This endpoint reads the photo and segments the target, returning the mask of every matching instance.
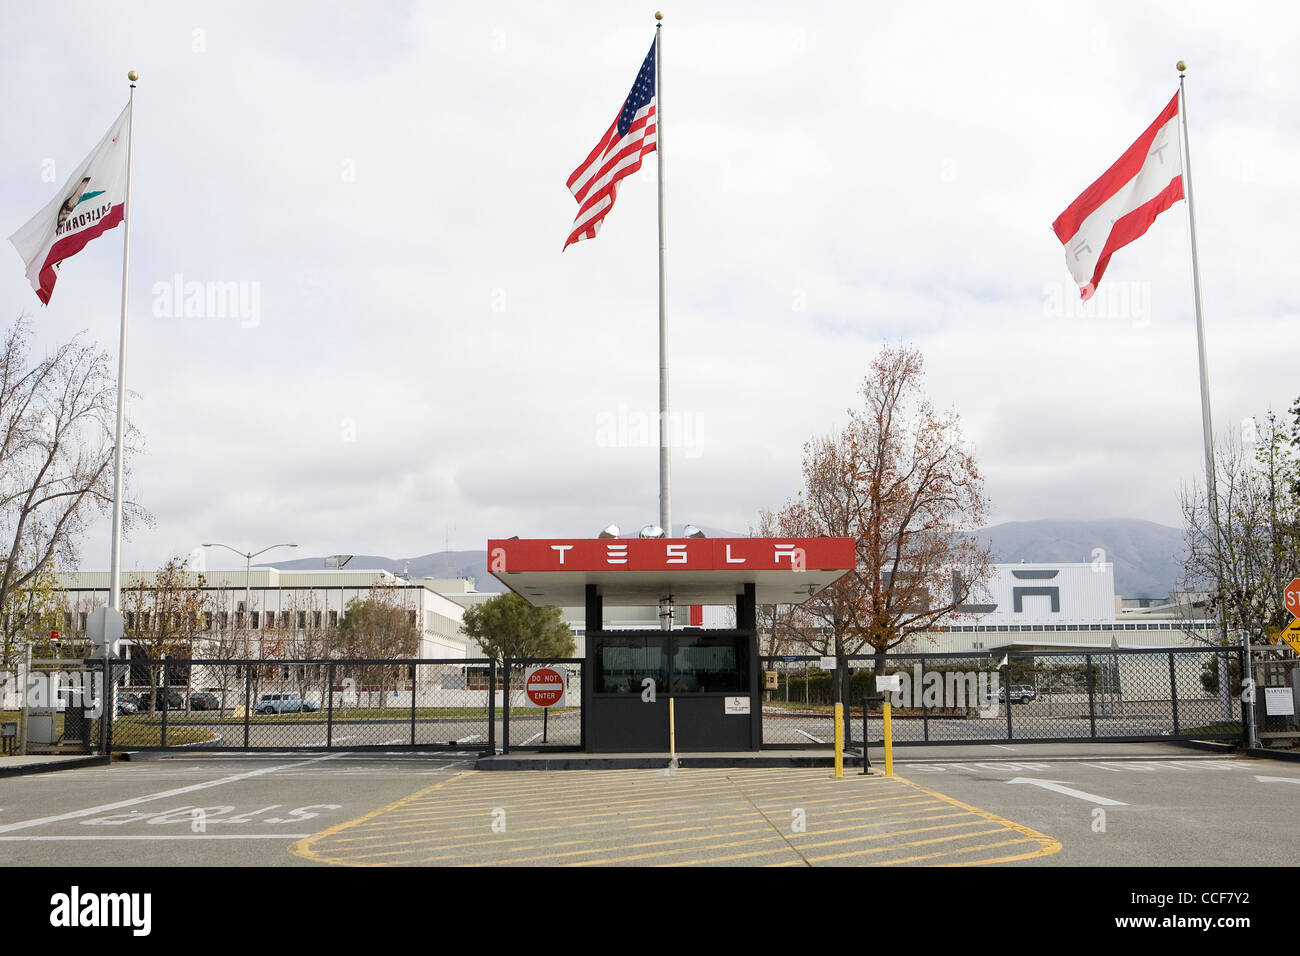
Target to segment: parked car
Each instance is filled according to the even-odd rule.
[[[1028,685],[1011,685],[1009,695],[1012,703],[1027,703],[1031,700],[1035,699],[1036,693],[1032,687]],[[1007,688],[999,687],[998,698],[999,702],[1005,702],[1008,696]]]
[[[152,699],[147,692],[138,695],[138,707],[140,711],[163,710],[164,693],[166,694],[167,710],[185,710],[185,698],[179,690],[158,688],[155,692]]]
[[[132,694],[122,692],[117,695],[117,706],[116,713],[120,716],[134,714],[138,712],[138,699]]]
[[[304,700],[298,693],[267,693],[259,695],[254,712],[261,714],[309,712],[314,712],[320,709],[318,705],[309,700]]]
[[[208,692],[195,692],[190,695],[190,710],[221,710],[220,700],[216,694]]]
[[[1036,691],[1034,687],[1030,685],[1013,685],[1013,691],[1018,688],[1021,693],[1021,698],[1022,702],[1028,702],[1036,699]]]

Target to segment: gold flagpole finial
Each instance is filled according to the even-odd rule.
[[[1186,61],[1183,60],[1179,60],[1176,65],[1176,69],[1179,71],[1180,75],[1185,73],[1187,69]]]
[[[662,21],[664,17],[663,11],[655,11],[655,19],[658,21]]]
[[[127,75],[129,81],[133,83],[137,81],[139,76],[138,72],[134,70],[130,70]]]

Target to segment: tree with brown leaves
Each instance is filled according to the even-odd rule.
[[[814,438],[804,445],[804,488],[778,512],[764,512],[759,521],[760,532],[782,536],[844,536],[857,540],[857,568],[792,612],[773,614],[778,642],[796,643],[841,659],[847,654],[874,652],[878,659],[913,634],[925,632],[951,619],[992,574],[991,554],[973,534],[985,522],[987,503],[975,457],[963,441],[956,412],[937,412],[922,394],[923,359],[919,351],[908,347],[884,348],[874,360],[861,388],[861,405],[849,410],[849,424],[837,433]]]

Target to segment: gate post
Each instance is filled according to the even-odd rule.
[[[928,712],[928,707],[923,689],[925,681],[925,658],[920,659],[920,677],[919,686],[913,689],[913,704],[915,704],[915,697],[919,694],[921,699],[923,722],[923,740],[929,743]],[[865,745],[866,711],[864,703],[864,761],[865,759]],[[867,769],[863,773],[869,772],[869,761],[866,765]]]
[[[487,746],[488,756],[496,755],[496,713],[495,702],[496,682],[495,659],[489,659],[488,688],[488,742]]]
[[[1008,651],[1006,658],[1007,662],[1005,666],[1004,689],[1004,693],[1006,709],[1006,724],[1007,738],[1008,742],[1013,740],[1012,708],[1011,677],[1011,670]]]
[[[1169,676],[1170,684],[1173,726],[1173,733],[1176,737],[1180,733],[1180,729],[1176,680],[1175,662],[1172,650],[1168,655]]]
[[[332,729],[333,697],[335,666],[332,660],[327,666],[327,726],[326,749],[332,748]]]
[[[502,741],[502,753],[506,755],[509,751],[510,695],[510,659],[503,657],[503,718]]]
[[[1085,655],[1086,667],[1086,676],[1089,700],[1090,736],[1095,739],[1097,735],[1096,730],[1095,697],[1095,680],[1092,662],[1092,655]]]
[[[162,709],[160,739],[160,747],[166,750],[167,742],[167,733],[169,706],[169,657],[163,656],[161,675],[162,686],[161,690],[162,696]],[[157,704],[156,700],[150,703]]]
[[[246,664],[244,668],[245,672],[244,693],[244,707],[243,746],[246,751],[249,747],[250,733],[251,684],[252,678],[252,669],[251,664]]]
[[[1239,699],[1241,706],[1242,734],[1243,748],[1250,748],[1253,742],[1258,747],[1258,742],[1252,741],[1250,731],[1250,718],[1255,706],[1254,701],[1246,702],[1244,694],[1239,694]],[[1239,671],[1241,675],[1240,684],[1243,689],[1246,685],[1246,680],[1255,678],[1253,672],[1248,672],[1246,658],[1243,648],[1239,646],[1235,648],[1239,664]],[[1229,649],[1225,649],[1221,652],[1226,662]],[[1230,667],[1225,667],[1226,671],[1230,674]]]
[[[411,746],[414,747],[416,743],[416,687],[417,665],[413,663],[410,666],[411,694],[410,720]]]

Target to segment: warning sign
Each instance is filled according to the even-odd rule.
[[[553,667],[539,666],[527,670],[525,680],[525,693],[528,700],[532,705],[544,708],[564,704],[566,683],[563,673]]]

